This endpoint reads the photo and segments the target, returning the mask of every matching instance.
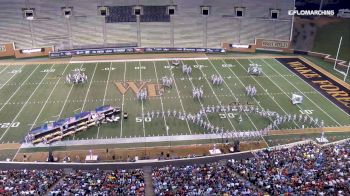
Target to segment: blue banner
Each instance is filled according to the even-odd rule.
[[[158,52],[193,52],[214,53],[218,53],[225,52],[225,50],[221,48],[103,48],[99,49],[87,49],[67,50],[63,50],[56,52],[51,52],[49,55],[50,58],[60,58],[76,56],[89,55],[98,55],[111,54],[132,53],[137,53]]]

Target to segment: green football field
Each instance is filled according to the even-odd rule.
[[[142,113],[175,111],[195,114],[203,107],[215,105],[227,105],[236,102],[252,104],[256,107],[271,110],[283,115],[304,113],[324,121],[325,126],[335,127],[349,125],[349,116],[334,104],[273,58],[259,59],[231,59],[184,60],[180,62],[192,66],[193,72],[190,77],[182,73],[181,66],[171,66],[171,61],[154,60],[140,61],[57,64],[27,65],[0,65],[0,143],[21,142],[29,130],[45,123],[72,116],[81,112],[92,110],[98,106],[107,105],[117,106],[129,114],[128,119],[122,119],[118,124],[104,124],[100,127],[95,127],[65,139],[69,140],[142,137],[147,136],[193,135],[207,132],[201,127],[186,120],[181,120],[167,115],[156,118],[142,117]],[[208,114],[207,118],[213,125],[237,132],[263,129],[270,123],[270,119],[253,114],[225,112]],[[115,84],[127,82],[133,83],[137,86],[143,85],[149,92],[165,75],[174,79],[173,88],[165,88],[163,96],[153,96],[144,101],[137,100],[135,93],[130,89],[123,95]],[[84,84],[74,85],[65,83],[65,76],[78,68],[88,76],[88,82]],[[280,129],[296,129],[304,127],[315,127],[312,123],[287,122],[279,126]],[[263,76],[251,76],[247,74],[248,66],[253,63],[260,65],[263,70]],[[292,105],[290,100],[293,93],[301,93],[305,95],[303,104],[298,105]],[[192,87],[202,87],[204,91],[204,98],[200,100],[192,98]],[[210,78],[213,74],[220,75],[224,78],[224,84],[217,86],[211,84]],[[257,87],[257,96],[250,98],[245,93],[245,88],[248,84]],[[241,115],[243,122],[238,122]]]

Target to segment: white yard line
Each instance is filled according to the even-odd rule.
[[[299,93],[300,93],[305,97],[311,102],[319,109],[331,119],[336,123],[339,125],[341,125],[340,123],[331,116],[324,110],[320,107],[311,99],[306,95],[298,88],[292,83],[283,76],[282,76],[284,79],[285,80],[290,84],[296,89],[297,89]],[[266,62],[266,61],[262,59],[263,62],[271,68],[275,72],[279,74],[281,73],[276,70]],[[281,66],[285,67],[284,65],[280,63],[276,60],[274,61],[277,61]],[[299,78],[306,83],[308,83],[303,80],[303,79]],[[292,71],[286,68],[287,70],[291,72]],[[317,89],[316,91],[318,92]]]
[[[106,85],[103,99],[103,104],[102,105],[106,104],[105,103],[105,100],[107,92],[109,82],[108,84],[108,82],[110,77],[111,69],[112,62],[111,61],[109,68],[108,76]],[[100,126],[99,125],[97,133],[97,137],[96,137],[98,140],[100,130]]]
[[[198,66],[198,68],[202,74],[202,75],[205,79],[208,85],[212,91],[213,94],[217,100],[217,101],[220,106],[221,107],[222,107],[222,103],[220,99],[219,99],[211,85],[211,84],[208,80],[206,76],[202,70],[197,61],[196,59],[195,62]],[[231,118],[226,118],[229,122],[231,126],[233,129],[233,131],[236,131],[236,129],[234,125],[232,123],[230,119]],[[228,117],[226,110],[224,113],[225,113],[226,117]]]
[[[73,90],[74,85],[71,85],[71,87],[68,93],[68,95],[67,95],[63,105],[59,114],[58,113],[58,118],[56,119],[60,119],[66,104],[70,95],[72,90]],[[81,69],[84,64],[83,63],[81,64],[79,69]]]
[[[45,103],[41,109],[34,122],[30,128],[29,130],[33,129],[33,128],[35,125],[38,119],[49,100],[52,94],[56,88],[59,83],[59,81],[60,81],[62,77],[60,77],[58,81],[56,83],[54,87],[51,91],[48,97],[45,102]],[[22,147],[19,147],[12,160],[13,161],[19,152],[21,148]],[[61,73],[63,74],[65,72],[69,65],[69,63],[68,63],[65,68],[63,72]],[[47,76],[46,74],[45,78]]]
[[[232,91],[232,90],[228,85],[225,79],[224,82],[224,83],[229,90],[232,96],[237,100],[238,100],[238,99]],[[245,115],[246,115],[253,126],[254,126],[255,130],[259,130],[258,129],[254,123],[251,119],[249,115],[244,111]],[[222,77],[220,73],[213,64],[209,58],[208,60],[212,66],[215,70],[217,74],[218,74]]]
[[[281,106],[271,95],[269,92],[266,92],[267,94],[276,104],[285,114],[288,114]],[[265,89],[252,75],[251,78],[253,78],[256,83],[263,89]],[[246,70],[244,66],[237,60],[233,57],[232,58],[245,70]],[[299,128],[301,127],[293,121],[294,124]],[[240,83],[244,86],[243,82],[239,79]],[[230,69],[230,70],[236,77],[236,74]],[[257,100],[256,100],[260,107],[261,107],[261,106]],[[225,60],[222,60],[222,61],[226,63]]]
[[[315,92],[319,94],[324,97],[324,98],[328,100],[328,98],[326,97],[320,92],[312,86],[307,82],[305,81],[299,76],[295,74],[291,71],[288,69],[289,71],[297,77],[304,81],[305,83],[311,87],[314,91]],[[349,114],[340,108],[339,107],[339,106],[334,103],[331,101],[330,101],[331,103],[344,113],[348,116],[350,116],[350,114]],[[275,59],[274,60],[281,64],[280,62]],[[303,92],[301,93],[305,93],[307,92]],[[284,66],[283,63],[282,65]]]
[[[12,98],[21,88],[24,84],[32,75],[37,69],[40,65],[37,65],[37,66],[31,73],[22,83],[10,97],[0,109],[1,112],[2,110],[9,102]]]
[[[41,80],[39,84],[39,85],[36,86],[36,87],[29,97],[23,105],[20,110],[17,114],[13,119],[11,123],[16,122],[16,121],[18,117],[21,113],[31,98],[35,93],[36,91],[49,73],[48,71],[43,78]],[[2,135],[1,134],[0,141],[1,141],[11,127],[8,127]],[[52,69],[52,68],[54,65],[53,63],[50,69]]]
[[[167,121],[166,122],[164,107],[163,102],[162,95],[160,95],[160,99],[162,111],[164,124],[165,127],[164,127],[166,130],[167,136],[169,136]],[[159,80],[156,67],[155,63],[153,60],[153,64],[156,77],[157,81],[158,83],[159,81]]]
[[[15,76],[18,74],[13,74],[0,88],[1,89]],[[0,74],[6,69],[7,69],[7,67],[1,71]],[[23,66],[20,68],[21,69]]]
[[[90,80],[88,88],[86,94],[83,104],[81,108],[81,113],[83,111],[85,106],[89,91],[90,91],[91,86],[93,78],[95,74],[96,70],[98,66],[98,63],[96,63],[93,74]]]
[[[125,83],[126,73],[126,60],[124,63],[124,70],[123,79],[123,83]],[[121,121],[121,128],[120,137],[122,137],[123,131],[123,123],[124,119],[122,116]],[[122,110],[120,111],[124,112],[124,106],[125,96],[123,93],[122,98]]]
[[[262,72],[275,86],[282,92],[290,99],[291,98],[279,85],[275,82],[262,70]],[[303,109],[297,104],[296,106],[301,110]],[[309,117],[310,119],[310,115],[309,114],[305,114]],[[249,59],[248,58],[249,62],[254,63]]]
[[[206,112],[204,112],[204,114],[208,122],[212,125],[213,125],[210,121],[208,117]],[[200,104],[202,109],[205,110],[205,108],[202,103],[200,99],[198,99],[198,100]],[[188,78],[188,79],[190,82],[192,86],[193,89],[195,87],[191,79]],[[183,61],[181,61],[181,64],[184,65]]]
[[[55,85],[52,89],[48,97],[45,102],[36,118],[33,123],[30,129],[28,130],[34,129],[32,128],[36,125],[37,121],[39,118],[44,109],[48,102],[48,101],[51,97],[53,93],[60,81],[62,77],[60,77],[55,84]],[[68,63],[62,73],[63,74],[64,74],[69,65]]]
[[[11,66],[12,65],[6,65],[8,66],[4,66],[6,67],[0,71],[0,74],[4,72],[5,70]]]
[[[145,126],[145,121],[146,120],[142,119],[143,130],[144,134],[144,138],[146,139]],[[141,61],[139,61],[139,65],[140,75],[140,83],[142,81],[141,66]],[[144,119],[144,107],[143,100],[141,100],[142,108],[142,116]]]
[[[185,111],[182,100],[180,96],[180,95],[177,85],[176,81],[174,77],[174,75],[171,68],[169,61],[167,61],[168,67],[169,65],[170,74],[174,82],[175,88],[177,92],[177,96],[178,94],[177,98],[179,99],[180,103],[183,113],[185,112]],[[188,122],[188,121],[187,117],[186,120],[185,118],[188,129],[191,135],[192,133],[192,132]]]

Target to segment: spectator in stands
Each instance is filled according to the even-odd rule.
[[[287,194],[304,195],[350,195],[350,143],[349,141],[342,144],[320,147],[314,144],[306,144],[297,146],[290,148],[284,148],[280,150],[266,150],[257,152],[255,157],[246,160],[238,161],[233,161],[229,164],[232,169],[251,182],[273,195]]]
[[[154,168],[152,175],[155,194],[160,196],[165,195],[258,195],[259,191],[249,182],[236,176],[227,166],[216,163],[211,164],[177,167],[169,166],[161,168]]]
[[[105,171],[100,170],[88,171],[82,171],[78,170],[70,173],[70,174],[64,177],[50,193],[50,195],[111,195],[136,195],[134,196],[144,195],[144,183],[143,172],[140,170],[127,170]]]
[[[11,170],[1,171],[0,169],[0,195],[42,195],[46,193],[52,185],[54,185],[62,176],[62,170]]]

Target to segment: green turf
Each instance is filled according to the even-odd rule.
[[[163,135],[196,134],[206,132],[198,126],[184,120],[179,120],[172,117],[150,119],[150,122],[141,119],[142,112],[152,111],[173,110],[195,113],[203,106],[220,104],[227,105],[237,100],[244,103],[248,101],[253,104],[282,114],[288,113],[299,114],[301,110],[312,110],[312,116],[325,120],[325,126],[335,126],[348,125],[349,121],[345,113],[274,59],[243,59],[237,60],[232,58],[225,60],[202,60],[196,61],[190,60],[181,62],[193,66],[193,73],[191,77],[183,75],[180,67],[169,69],[169,62],[165,61],[106,62],[100,63],[35,65],[21,66],[0,66],[0,123],[12,123],[13,127],[7,128],[5,124],[0,125],[0,142],[21,142],[28,130],[49,121],[71,116],[82,111],[87,111],[106,104],[123,107],[123,111],[129,112],[129,118],[117,124],[111,124],[93,128],[70,137],[69,139],[106,138]],[[136,100],[134,92],[128,92],[124,96],[118,91],[113,81],[143,81],[156,82],[163,76],[174,76],[175,82],[172,89],[166,89],[163,96],[154,97],[143,102]],[[239,123],[237,114],[233,114],[228,118],[220,118],[219,114],[210,114],[207,119],[213,124],[226,130],[247,131],[264,128],[271,120],[255,115],[248,115],[242,114],[243,122]],[[74,86],[64,83],[64,76],[74,69],[81,69],[90,77],[86,84]],[[257,63],[263,67],[265,75],[258,77],[247,76],[246,70],[250,63]],[[299,106],[293,106],[290,102],[291,94],[299,91],[306,95],[304,103]],[[194,100],[191,96],[192,86],[203,86],[205,97],[202,101]],[[209,81],[212,74],[221,74],[226,82],[220,86],[212,86]],[[245,95],[244,87],[250,84],[256,86],[259,94],[253,99]],[[281,129],[300,128],[302,124],[289,122],[280,126]],[[21,72],[16,74],[8,73],[21,68]],[[232,64],[232,67],[223,67],[222,64]],[[314,126],[305,123],[306,128]],[[142,121],[137,123],[136,118]],[[54,72],[42,72],[49,70]]]
[[[331,54],[334,58],[336,55],[337,51],[340,37],[343,36],[342,44],[341,49],[339,55],[339,59],[350,61],[350,19],[343,19],[345,20],[341,20],[341,22],[333,23],[320,27],[317,31],[317,32],[314,43],[313,49],[312,51],[325,53],[327,54]]]

